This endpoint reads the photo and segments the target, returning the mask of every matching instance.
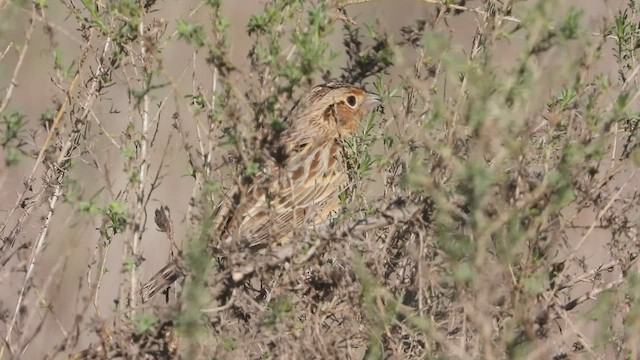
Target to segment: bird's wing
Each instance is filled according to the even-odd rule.
[[[336,159],[330,160],[330,156],[336,157],[336,150],[330,146],[315,146],[294,156],[289,162],[297,165],[286,168],[273,167],[268,175],[262,174],[250,188],[243,192],[237,187],[228,199],[232,200],[225,208],[226,217],[221,220],[220,224],[229,237],[245,241],[252,247],[265,245],[272,241],[285,242],[294,230],[306,224],[315,225],[324,221],[327,214],[337,208],[339,204],[338,195],[346,181],[346,175],[335,166]]]

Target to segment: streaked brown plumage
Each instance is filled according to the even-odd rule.
[[[311,226],[324,222],[329,214],[340,206],[338,196],[347,184],[348,178],[342,157],[342,141],[355,133],[363,117],[379,104],[378,96],[347,84],[330,83],[314,87],[308,95],[294,108],[278,141],[280,157],[270,159],[264,169],[246,190],[236,186],[230,190],[217,215],[216,230],[213,238],[223,242],[238,240],[253,248],[273,242],[285,243],[294,231],[306,225]],[[172,263],[161,270],[143,287],[141,293],[144,302],[176,280],[180,276],[176,265]]]

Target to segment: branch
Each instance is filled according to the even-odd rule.
[[[27,269],[18,296],[13,314],[8,324],[5,339],[5,343],[9,351],[15,353],[11,348],[11,335],[19,317],[21,308],[36,268],[36,265],[45,246],[51,220],[58,201],[63,192],[62,184],[69,166],[73,153],[77,149],[79,139],[93,103],[97,96],[99,84],[102,76],[106,71],[106,67],[101,62],[97,72],[93,78],[88,97],[83,106],[84,110],[80,117],[76,120],[71,133],[63,145],[59,156],[55,162],[51,164],[45,175],[44,186],[51,186],[52,190],[48,200],[49,207],[28,261]],[[74,77],[69,87],[64,102],[57,115],[33,167],[28,184],[32,181],[37,167],[43,160],[44,155],[53,136],[57,133],[56,128],[66,110],[66,106],[70,100],[85,60],[89,47],[87,46],[81,57]],[[103,56],[108,50],[111,43],[108,37],[103,50]],[[0,348],[0,357],[2,357],[5,347]],[[25,191],[19,198],[24,197]],[[20,221],[28,214],[22,216]],[[40,194],[46,193],[42,190]]]
[[[593,289],[583,295],[568,302],[562,305],[562,309],[568,311],[573,309],[580,304],[585,302],[590,299],[597,299],[596,297],[600,294],[605,291],[610,290],[621,285],[624,281],[623,274],[619,274],[621,275],[615,280],[606,284],[604,286]]]

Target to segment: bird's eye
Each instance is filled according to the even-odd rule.
[[[352,107],[355,107],[357,102],[356,97],[352,95],[351,95],[346,98],[346,100],[347,104]]]

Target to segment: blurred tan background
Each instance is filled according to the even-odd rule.
[[[86,285],[78,292],[79,284],[87,283],[84,277],[99,236],[96,230],[103,220],[100,215],[73,215],[71,204],[58,204],[47,245],[34,282],[47,292],[42,295],[50,300],[53,311],[42,330],[43,336],[37,336],[23,358],[41,358],[44,352],[60,341],[63,330],[69,328],[86,292]],[[157,143],[169,143],[166,161],[169,165],[164,177],[147,210],[148,220],[142,243],[145,262],[141,268],[141,279],[147,279],[165,264],[169,252],[169,244],[153,223],[153,210],[161,205],[169,205],[178,240],[185,238],[184,219],[194,180],[189,177],[185,154],[177,137],[168,140],[172,104],[160,116],[161,123]],[[52,107],[52,99],[61,92],[48,80],[53,77],[51,39],[44,33],[42,24],[37,24],[26,58],[17,78],[18,83],[9,108],[24,111],[29,128],[43,129],[39,124],[40,114]],[[398,39],[401,26],[413,24],[415,19],[432,17],[436,5],[428,1],[412,0],[382,0],[347,6],[347,13],[360,24],[376,24]],[[123,170],[122,156],[113,151],[111,144],[103,138],[96,141],[93,150],[96,160],[109,166],[97,171],[94,166],[78,161],[72,169],[71,176],[83,185],[83,197],[89,197],[104,188],[104,178],[110,179],[113,189],[124,189],[127,180]],[[261,11],[264,5],[262,1],[226,1],[224,12],[230,24],[231,61],[244,73],[251,73],[247,56],[251,40],[245,30],[250,16]],[[203,63],[192,65],[192,53],[182,41],[170,41],[162,53],[164,66],[179,83],[185,95],[193,92],[192,70],[196,71],[196,86],[211,87],[211,70]],[[108,94],[94,105],[94,112],[114,139],[121,137],[129,121],[126,117],[132,107],[124,84],[126,79],[114,79],[118,84],[108,89]],[[54,0],[44,11],[53,28],[54,38],[66,67],[77,57],[83,42],[75,28],[77,21],[68,17],[67,9]],[[19,165],[9,168],[0,163],[0,223],[4,222],[9,208],[14,204],[33,165],[32,159],[24,158]],[[107,255],[108,272],[105,276],[97,305],[103,317],[108,318],[116,298],[120,274],[123,235],[118,235],[114,240]],[[24,40],[24,32],[28,25],[29,10],[21,10],[10,4],[4,4],[0,11],[0,52],[10,45],[19,46]],[[558,2],[558,12],[571,5],[584,9],[584,18],[595,32],[600,32],[604,18],[611,18],[627,1],[575,0]],[[469,51],[478,14],[465,12],[447,20],[447,28],[441,27],[461,49]],[[175,30],[177,17],[186,18],[198,5],[197,1],[161,1],[160,10],[149,17],[168,21],[167,35]],[[582,249],[591,268],[608,260],[604,244],[607,240],[596,232]],[[22,278],[0,278],[1,287],[0,301],[4,307],[12,311]],[[10,51],[0,63],[0,95],[4,95],[16,61],[16,51]],[[398,59],[390,74],[381,77],[392,84],[410,72],[411,60]],[[338,55],[335,74],[344,62],[341,24],[337,22],[331,40]],[[521,39],[515,38],[509,43],[505,42],[499,59],[507,66],[512,63]],[[32,222],[17,239],[20,243],[33,242],[40,228]],[[605,47],[605,53],[599,66],[605,73],[614,60],[610,49],[614,46],[612,42]],[[152,175],[156,170],[163,146],[152,148]],[[209,20],[196,12],[191,18],[195,21],[205,23]],[[101,192],[98,203],[106,204],[109,196]],[[481,1],[468,1],[466,7],[482,6]],[[46,207],[43,203],[36,212],[36,217],[42,216]],[[42,142],[43,132],[39,131],[34,140]],[[584,224],[589,225],[593,218],[585,215]],[[164,96],[161,91],[153,94],[158,98]],[[119,109],[121,114],[111,113],[111,109]],[[6,266],[19,266],[15,262]]]

